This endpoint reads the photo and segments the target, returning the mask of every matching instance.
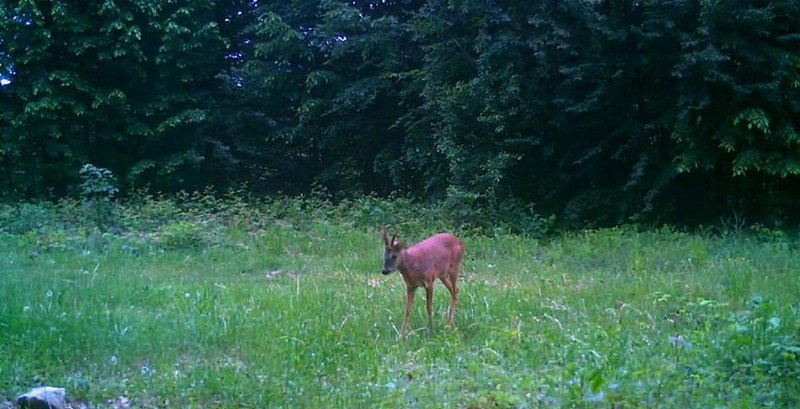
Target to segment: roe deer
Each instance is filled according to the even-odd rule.
[[[419,287],[424,287],[426,292],[426,303],[429,328],[433,328],[432,314],[433,292],[433,286],[436,279],[440,279],[451,294],[451,302],[448,310],[447,323],[452,327],[454,323],[454,311],[458,296],[457,280],[460,269],[460,265],[464,252],[464,248],[458,238],[449,233],[442,233],[434,235],[410,247],[406,247],[402,242],[396,241],[396,231],[390,239],[385,225],[381,232],[385,247],[382,274],[387,275],[396,269],[400,272],[406,285],[406,306],[401,330],[402,336],[406,338],[406,329],[415,290]]]

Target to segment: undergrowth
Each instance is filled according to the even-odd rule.
[[[187,407],[732,407],[797,407],[800,403],[800,259],[793,235],[763,228],[716,233],[685,233],[670,228],[642,229],[631,227],[551,234],[546,221],[523,232],[513,223],[464,222],[451,217],[446,205],[427,207],[403,199],[385,200],[370,197],[335,203],[319,198],[250,199],[240,191],[222,197],[201,193],[162,197],[140,194],[126,201],[102,200],[101,212],[93,201],[65,199],[56,203],[10,204],[0,206],[0,332],[0,396],[9,399],[37,383],[67,387],[71,398],[92,407]],[[410,338],[402,341],[397,332],[405,298],[401,279],[379,275],[381,246],[377,231],[384,224],[392,224],[409,243],[441,230],[456,231],[467,248],[454,330],[443,327],[448,294],[437,284],[435,328],[426,329],[421,296],[416,299]]]

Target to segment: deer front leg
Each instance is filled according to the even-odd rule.
[[[406,338],[407,332],[406,330],[411,308],[412,308],[413,298],[415,288],[408,287],[407,290],[406,300],[406,304],[403,321],[401,327],[401,331],[403,338]]]
[[[433,309],[433,283],[425,285],[426,295],[426,308],[428,317],[429,331],[433,329],[432,311]]]

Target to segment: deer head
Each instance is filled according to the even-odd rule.
[[[384,263],[381,272],[382,274],[387,275],[397,269],[397,260],[400,253],[405,247],[402,243],[396,241],[396,230],[390,238],[387,233],[388,224],[380,231],[385,245],[384,254]]]

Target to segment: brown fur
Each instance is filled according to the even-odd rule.
[[[433,326],[432,316],[433,288],[434,282],[438,279],[442,282],[451,294],[451,302],[448,310],[447,321],[450,326],[454,326],[454,312],[458,296],[457,280],[460,270],[460,265],[464,252],[464,248],[459,239],[451,233],[441,233],[430,237],[410,247],[406,247],[403,243],[395,241],[396,234],[389,238],[385,226],[382,231],[382,235],[385,247],[384,252],[384,264],[382,274],[388,274],[396,269],[400,272],[406,285],[406,305],[401,332],[405,338],[408,319],[413,301],[413,295],[417,287],[424,287],[426,292],[426,305],[429,327]]]

